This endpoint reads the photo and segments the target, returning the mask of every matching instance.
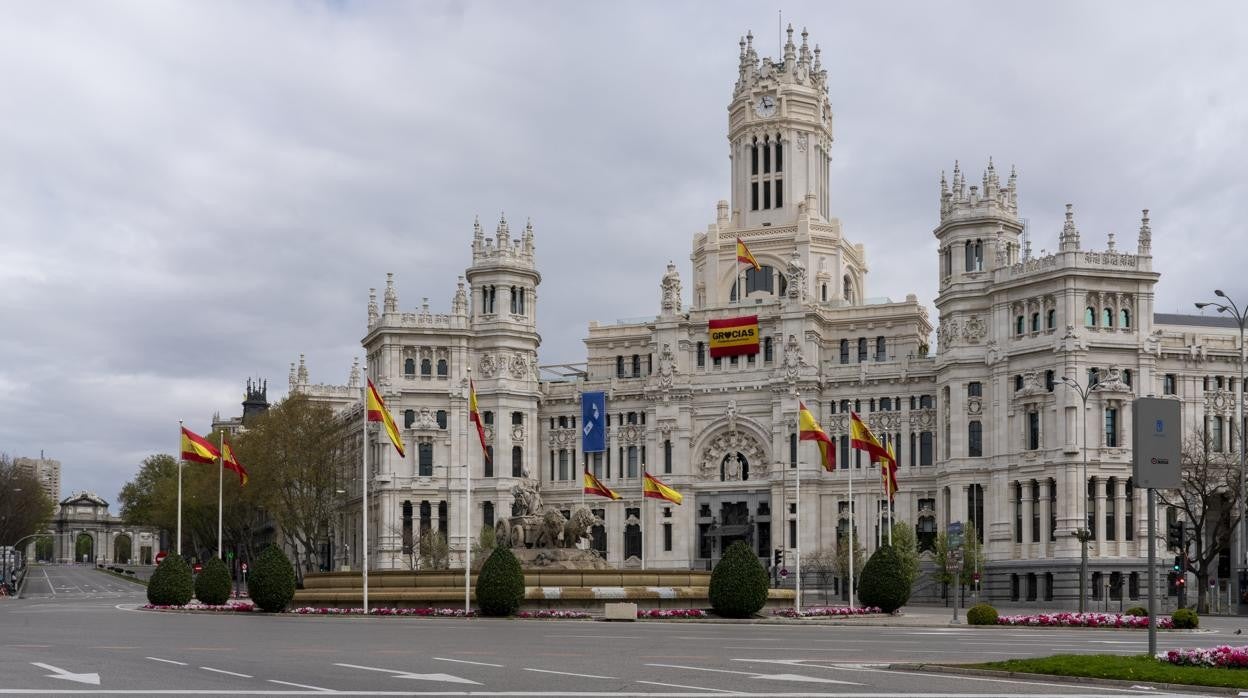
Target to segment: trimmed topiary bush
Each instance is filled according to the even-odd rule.
[[[1199,625],[1199,618],[1197,613],[1193,610],[1185,608],[1180,608],[1175,611],[1171,617],[1175,629],[1196,629]]]
[[[884,613],[892,613],[905,604],[910,597],[911,589],[908,573],[904,567],[902,559],[891,545],[882,545],[871,556],[862,570],[858,596],[864,606],[878,606]]]
[[[195,598],[201,603],[211,605],[222,605],[228,601],[231,590],[231,581],[229,572],[224,563],[218,558],[211,558],[204,564],[200,573],[196,578],[194,584]]]
[[[295,575],[292,565],[280,548],[275,545],[270,545],[262,551],[251,564],[247,580],[248,595],[260,610],[268,612],[282,612],[295,594]]]
[[[494,549],[481,568],[477,578],[476,589],[476,599],[480,614],[487,616],[510,616],[516,613],[524,597],[525,589],[523,573],[519,562],[509,547],[501,546]]]
[[[966,615],[967,623],[971,625],[996,625],[998,621],[998,613],[996,609],[990,605],[981,603],[974,606],[967,610]]]
[[[147,588],[147,597],[150,604],[157,605],[180,606],[187,604],[191,599],[194,592],[191,569],[182,557],[177,555],[168,555],[152,573]]]
[[[751,548],[743,541],[737,541],[728,548],[713,570],[709,585],[709,601],[715,613],[723,617],[738,618],[751,617],[766,604],[769,585],[768,575]]]
[[[1149,614],[1147,608],[1140,606],[1134,606],[1125,610],[1125,615],[1132,616],[1147,617]]]

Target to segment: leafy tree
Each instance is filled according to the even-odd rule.
[[[483,566],[484,562],[492,553],[496,546],[496,536],[494,528],[490,526],[483,526],[479,534],[478,540],[473,542],[472,551],[472,560],[473,568],[478,570]]]
[[[204,563],[200,573],[195,579],[194,584],[195,598],[204,604],[213,605],[223,605],[229,600],[231,589],[231,581],[229,573],[223,561],[213,556]]]
[[[160,605],[183,606],[191,600],[194,592],[191,568],[182,556],[174,554],[166,556],[153,572],[149,580],[146,592],[149,604]]]
[[[903,562],[893,547],[886,544],[877,548],[864,567],[859,592],[859,598],[864,605],[880,607],[885,613],[891,613],[905,604],[909,599],[911,591],[911,584],[908,570],[904,569]]]
[[[713,570],[709,585],[708,593],[711,606],[718,615],[733,618],[743,618],[752,616],[765,605],[769,586],[768,575],[751,548],[743,541],[737,541],[730,546]]]
[[[1177,508],[1181,521],[1194,530],[1194,541],[1189,540],[1189,559],[1196,568],[1197,611],[1208,614],[1208,583],[1210,576],[1215,574],[1220,554],[1229,547],[1233,532],[1240,522],[1237,514],[1239,497],[1238,453],[1215,450],[1214,445],[1200,429],[1184,440],[1180,458],[1180,488],[1156,491],[1161,504]],[[1231,443],[1236,443],[1239,431],[1232,425]]]
[[[480,612],[487,616],[511,616],[518,610],[525,593],[524,578],[520,563],[508,547],[497,547],[486,561],[477,577],[476,590],[476,599]]]
[[[247,580],[249,596],[259,609],[268,612],[282,612],[294,596],[295,588],[295,576],[293,567],[281,548],[275,545],[270,545],[261,552],[252,565]]]
[[[849,536],[838,536],[836,551],[836,572],[846,586],[849,582]],[[855,530],[854,541],[854,551],[853,560],[855,587],[860,583],[862,571],[867,561],[866,552]],[[849,593],[852,599],[853,589]]]
[[[996,609],[988,604],[981,603],[974,606],[967,610],[966,615],[967,623],[971,625],[996,625],[998,620],[998,613]]]
[[[17,544],[20,539],[44,531],[54,514],[55,502],[47,495],[37,477],[29,472],[21,472],[7,455],[0,453],[0,546],[11,546]]]
[[[892,541],[891,545],[899,560],[901,569],[908,584],[912,586],[918,580],[920,573],[920,562],[916,537],[913,527],[907,523],[899,522],[892,525]]]
[[[443,570],[449,567],[450,551],[445,534],[440,531],[427,530],[422,532],[418,544],[418,553],[421,569],[432,570]]]

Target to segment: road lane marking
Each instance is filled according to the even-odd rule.
[[[616,679],[616,677],[584,674],[578,673],[532,668],[522,668],[526,671],[571,676],[595,679]]]
[[[646,639],[641,636],[613,635],[547,635],[544,637],[557,639],[570,638],[599,639]]]
[[[270,679],[267,681],[277,684],[320,691],[325,692],[337,692],[333,689],[330,689],[314,686],[283,681]]]
[[[64,669],[48,664],[36,662],[31,662],[32,665],[55,673],[44,675],[49,678],[54,678],[83,683],[96,685],[100,685],[100,678],[98,673],[74,673]]]
[[[43,567],[42,571],[48,586],[51,591],[53,596],[56,596],[56,591],[52,584],[50,577],[48,576],[47,569]]]
[[[200,668],[207,671],[244,678],[254,678],[254,676],[205,666],[201,666]]]
[[[187,663],[174,660],[171,660],[149,656],[144,658],[154,661],[172,664],[182,666],[187,666]]]
[[[864,685],[860,683],[792,674],[767,674],[759,672],[753,672],[719,669],[681,665],[659,664],[645,664],[647,666],[673,668],[743,675],[758,680],[770,680],[796,682],[829,683],[848,685]]]
[[[334,666],[394,674],[394,678],[412,679],[453,683],[463,683],[467,684],[482,685],[478,682],[452,675],[440,673],[425,674],[389,669],[342,663],[335,663]]]
[[[500,668],[504,668],[504,665],[485,662],[448,658],[436,657],[432,657],[432,659],[442,661],[459,663]]]
[[[654,685],[675,688],[687,689],[691,690],[715,692],[733,694],[739,695],[739,692],[726,689],[722,689],[675,684],[643,680],[639,680],[635,683]]]

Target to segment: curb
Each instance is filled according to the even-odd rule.
[[[1092,685],[1128,689],[1134,686],[1147,686],[1174,692],[1190,693],[1195,692],[1239,696],[1242,689],[1227,687],[1207,686],[1196,684],[1176,684],[1156,682],[1096,678],[1088,677],[990,670],[936,664],[889,664],[888,669],[902,671],[918,671],[956,675],[1020,679],[1025,680],[1041,680],[1079,685]]]

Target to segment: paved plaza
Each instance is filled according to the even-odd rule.
[[[0,604],[0,694],[225,695],[302,695],[349,692],[354,695],[511,694],[581,695],[608,694],[655,695],[926,695],[930,696],[1159,694],[1163,691],[1082,685],[1077,683],[959,676],[891,669],[891,663],[984,661],[1064,652],[1134,654],[1146,652],[1146,634],[1140,631],[979,628],[947,625],[946,609],[916,607],[886,626],[744,624],[724,622],[659,622],[541,621],[472,619],[309,617],[165,613],[137,610],[144,603],[143,588],[87,567],[47,566],[33,569],[27,596]],[[1235,643],[1238,618],[1210,618],[1208,633],[1158,633],[1161,649]]]

